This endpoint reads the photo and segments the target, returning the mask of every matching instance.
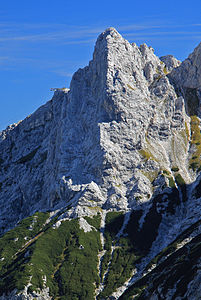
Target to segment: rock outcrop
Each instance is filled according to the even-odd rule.
[[[107,275],[97,290],[96,295],[105,299],[110,296],[117,300],[124,292],[130,286],[144,274],[146,265],[167,246],[177,239],[178,235],[199,220],[201,204],[200,181],[201,162],[200,158],[201,152],[200,116],[201,110],[201,43],[185,61],[181,63],[171,55],[158,58],[153,49],[144,44],[139,47],[134,43],[130,44],[113,28],[109,28],[98,37],[92,59],[87,67],[80,69],[73,75],[69,90],[61,90],[55,91],[53,98],[24,120],[9,127],[0,133],[0,215],[1,233],[6,232],[26,217],[33,215],[36,211],[59,213],[54,225],[55,230],[59,230],[61,223],[80,217],[80,227],[87,234],[92,234],[94,226],[85,219],[101,216],[102,227],[106,226],[104,221],[108,212],[122,212],[125,217],[119,232],[119,236],[126,233],[138,249],[143,255],[136,265],[137,271],[130,270],[123,286],[123,282],[114,288],[111,293],[107,291]],[[152,289],[148,286],[144,299],[160,299],[161,295],[154,293],[151,298],[149,292]],[[132,237],[129,226],[136,226],[136,242]],[[187,298],[191,300],[194,286],[192,282],[188,282],[192,287]],[[105,251],[99,253],[100,265]],[[15,299],[11,290],[12,298],[4,295],[2,299]],[[100,232],[104,244],[103,227]],[[198,272],[195,278],[195,286],[199,276]],[[112,254],[116,247],[111,245]],[[31,299],[26,293],[25,299]],[[45,295],[40,299],[49,299]],[[132,214],[136,214],[133,222]]]

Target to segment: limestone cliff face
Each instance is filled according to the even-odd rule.
[[[185,229],[199,219],[200,199],[199,189],[201,164],[200,159],[200,113],[201,93],[200,89],[201,71],[201,46],[199,45],[186,61],[181,63],[171,56],[159,58],[155,55],[153,49],[144,44],[139,47],[126,41],[114,28],[109,28],[98,37],[92,60],[87,67],[78,70],[73,76],[69,90],[56,91],[52,99],[30,116],[17,124],[12,125],[0,133],[0,216],[2,232],[11,228],[19,221],[37,211],[65,209],[61,219],[91,216],[113,210],[128,213],[132,211],[141,211],[142,215],[139,224],[139,230],[145,231],[151,219],[157,219],[152,231],[153,235],[147,255],[139,268],[141,273],[146,263],[177,237],[179,231]]]
[[[201,42],[189,56],[179,67],[172,70],[170,77],[173,80],[174,84],[178,90],[178,92],[184,96],[186,104],[186,110],[189,115],[196,115],[201,116],[201,70],[200,66],[201,54]]]

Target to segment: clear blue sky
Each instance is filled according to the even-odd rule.
[[[68,87],[73,73],[80,67],[86,66],[91,58],[97,36],[108,27],[114,27],[127,39],[140,45],[144,42],[153,47],[158,56],[171,54],[183,61],[193,50],[201,40],[201,0],[186,1],[176,0],[161,1],[139,0],[118,1],[110,0],[95,1],[87,0],[83,1],[53,0],[2,0],[0,6],[0,131],[8,125],[23,119],[52,97],[51,87]]]

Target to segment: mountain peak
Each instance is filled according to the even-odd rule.
[[[107,37],[108,35],[112,37],[119,37],[117,36],[121,37],[121,36],[117,30],[113,27],[110,27],[106,29],[99,35],[98,40],[101,39],[103,39]]]
[[[106,52],[110,49],[114,48],[118,48],[118,44],[121,48],[121,44],[125,44],[129,45],[130,43],[122,37],[120,33],[114,28],[112,27],[110,27],[108,28],[98,36],[95,47],[95,51],[103,51],[103,48]]]
[[[198,113],[201,97],[199,81],[201,60],[200,44],[191,56],[178,67],[178,61],[172,57],[164,57],[160,60],[154,53],[152,48],[144,44],[139,47],[126,41],[114,28],[108,28],[98,37],[92,61],[84,68],[77,71],[73,76],[69,90],[62,90],[55,93],[52,99],[20,123],[10,127],[2,133],[0,140],[0,228],[2,234],[11,228],[18,227],[2,237],[0,251],[0,299],[49,299],[53,298],[84,299],[120,299],[122,294],[123,300],[142,292],[142,299],[176,299],[180,298],[193,299],[183,287],[193,292],[200,277],[192,272],[198,269],[200,255],[195,257],[197,242],[192,239],[198,235],[201,204],[200,118]],[[132,284],[147,273],[146,282],[132,290]],[[186,269],[193,268],[183,279],[183,268],[176,271],[181,265],[181,257]],[[174,271],[176,283],[169,279]],[[188,262],[192,255],[193,259],[192,267]],[[195,284],[189,283],[194,275]],[[26,216],[33,216],[21,222]],[[160,274],[162,280],[156,280]]]
[[[115,34],[119,34],[117,30],[113,27],[109,27],[107,28],[106,28],[102,34],[111,34],[109,35]]]

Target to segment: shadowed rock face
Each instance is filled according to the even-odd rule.
[[[141,211],[136,236],[144,256],[139,265],[139,274],[150,260],[177,237],[179,231],[187,228],[199,219],[200,200],[199,177],[201,168],[200,159],[200,108],[201,48],[200,44],[183,64],[170,55],[159,59],[152,48],[144,44],[139,47],[126,41],[114,28],[109,28],[98,37],[92,59],[87,67],[80,69],[73,75],[69,90],[61,90],[55,91],[53,98],[25,120],[10,126],[0,133],[0,216],[1,232],[14,227],[18,221],[38,211],[59,210],[63,212],[61,219],[91,217],[99,212],[103,218],[109,210],[120,211],[127,213]],[[117,299],[123,292],[112,295]],[[146,246],[142,241],[147,240]]]
[[[183,95],[186,100],[186,110],[189,115],[196,115],[201,116],[201,68],[200,64],[201,58],[201,42],[189,56],[178,68],[172,70],[170,77],[173,81],[179,92]]]
[[[200,88],[201,86],[201,69],[200,65],[201,55],[201,43],[200,43],[189,56],[179,67],[172,71],[171,76],[172,77],[174,78],[176,82],[179,82],[180,86],[188,88]]]

